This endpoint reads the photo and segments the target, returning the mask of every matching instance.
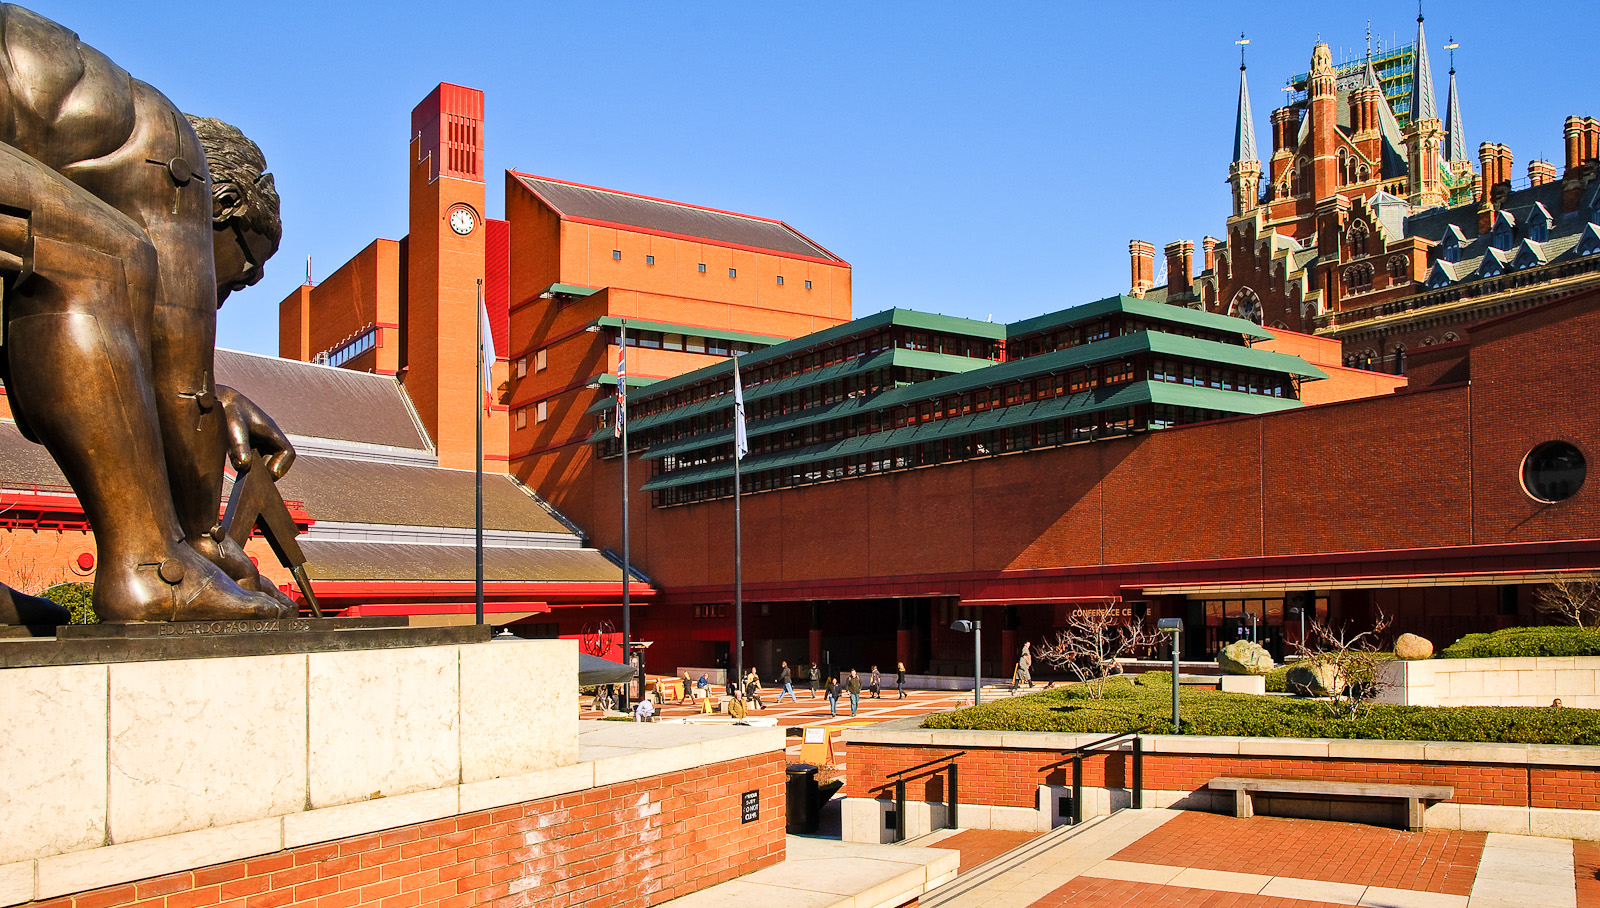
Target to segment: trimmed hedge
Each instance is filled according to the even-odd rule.
[[[1512,627],[1489,633],[1466,635],[1439,653],[1439,658],[1486,658],[1552,656],[1600,656],[1600,628],[1563,627]]]
[[[1600,744],[1600,710],[1535,707],[1420,707],[1377,704],[1368,706],[1356,720],[1333,717],[1322,702],[1283,697],[1262,697],[1183,687],[1179,692],[1182,734],[1193,735],[1566,744]],[[1078,684],[930,716],[922,723],[924,728],[1113,734],[1140,731],[1152,734],[1170,734],[1170,675],[1152,672],[1140,676],[1137,684],[1119,677],[1106,681],[1106,698],[1094,700]]]
[[[93,607],[93,584],[86,582],[70,582],[55,585],[42,592],[40,596],[68,609],[71,614],[70,623],[76,625],[98,624],[100,620]]]

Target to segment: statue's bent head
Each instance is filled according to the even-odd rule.
[[[254,284],[262,277],[264,262],[276,252],[281,238],[280,202],[273,176],[266,172],[266,163],[260,148],[235,127],[220,120],[187,115],[205,150],[212,182],[214,242],[219,306],[230,292]]]

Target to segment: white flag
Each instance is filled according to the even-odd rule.
[[[742,460],[748,453],[748,442],[745,426],[745,415],[741,381],[739,377],[737,362],[737,355],[733,359],[734,428],[735,434],[735,451],[737,460]]]
[[[480,340],[478,352],[484,398],[482,404],[485,409],[489,408],[492,394],[491,379],[493,366],[497,357],[491,325],[484,300],[480,288],[479,305],[479,326]]]

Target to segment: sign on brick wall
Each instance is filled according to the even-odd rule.
[[[759,818],[759,790],[743,792],[741,800],[742,804],[742,823],[751,823]]]

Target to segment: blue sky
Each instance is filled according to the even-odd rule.
[[[1251,88],[1260,147],[1270,150],[1269,116],[1287,76],[1304,70],[1318,36],[1332,45],[1336,61],[1361,52],[1368,19],[1384,43],[1410,44],[1416,29],[1413,3],[663,3],[221,2],[152,12],[143,3],[51,0],[32,4],[193,113],[229,119],[262,145],[284,200],[285,239],[262,284],[232,296],[220,314],[219,343],[232,348],[276,354],[277,303],[302,281],[307,253],[319,279],[378,236],[397,238],[406,231],[405,162],[410,109],[441,80],[485,90],[489,213],[499,217],[506,168],[785,220],[853,264],[856,315],[895,306],[1006,322],[1118,292],[1128,286],[1127,240],[1168,241],[1220,234],[1228,206],[1226,176],[1237,90],[1238,33],[1248,32]],[[1600,112],[1586,55],[1565,51],[1560,15],[1507,14],[1504,3],[1429,3],[1428,36],[1441,110],[1446,91],[1446,38],[1454,36],[1468,143],[1507,142],[1521,176],[1531,156],[1563,163],[1562,119]]]

